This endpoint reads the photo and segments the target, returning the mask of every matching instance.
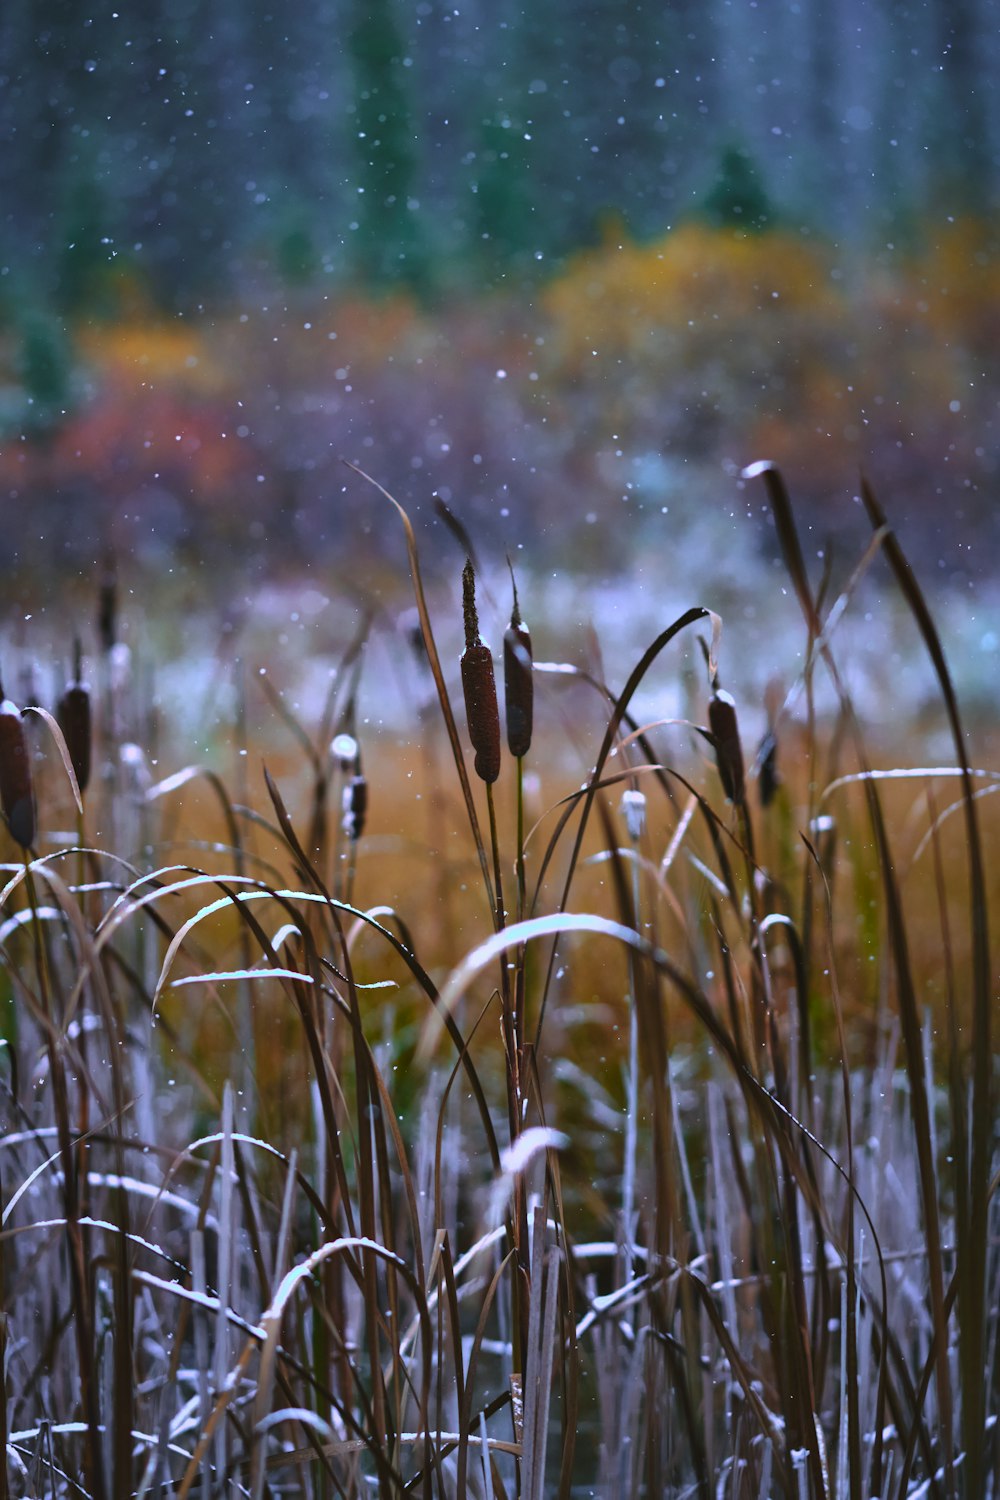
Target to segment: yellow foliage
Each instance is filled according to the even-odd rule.
[[[727,338],[761,319],[836,318],[839,299],[830,282],[828,266],[823,254],[797,236],[779,231],[760,235],[690,223],[650,244],[609,243],[576,257],[546,290],[546,304],[562,354],[569,363],[583,364],[595,349],[601,354],[648,358],[658,338],[670,345],[674,335],[689,339],[720,333]]]
[[[214,393],[224,389],[227,377],[209,353],[206,341],[200,330],[177,319],[170,321],[135,318],[116,323],[103,324],[80,330],[76,338],[81,358],[101,374],[119,378],[126,384],[152,384],[167,383],[204,394]]]
[[[968,345],[973,349],[993,352],[1000,329],[1000,241],[996,225],[973,217],[965,217],[945,225],[921,257],[913,261],[908,268],[915,308],[926,317],[929,326],[938,337]]]

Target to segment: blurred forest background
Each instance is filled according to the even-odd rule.
[[[864,465],[916,549],[960,588],[986,571],[997,551],[1000,109],[1000,17],[996,0],[672,0],[668,3],[482,0],[164,0],[114,9],[112,0],[5,0],[0,18],[0,488],[12,524],[0,528],[0,562],[9,569],[88,571],[105,546],[158,569],[178,558],[297,569],[388,546],[371,499],[339,463],[348,457],[378,476],[428,528],[442,497],[485,542],[587,570],[623,568],[650,539],[680,547],[688,521],[745,512],[738,469],[762,455],[780,461],[817,534],[838,531]]]

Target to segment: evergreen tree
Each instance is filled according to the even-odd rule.
[[[525,133],[503,111],[484,120],[477,156],[476,199],[476,228],[481,256],[489,267],[496,269],[525,258],[530,252],[533,242],[533,208],[527,177],[529,166]]]
[[[760,231],[766,228],[773,219],[772,207],[749,154],[739,146],[729,146],[725,150],[712,188],[704,200],[703,211],[709,222],[719,227],[741,227],[749,231]]]
[[[65,331],[59,321],[31,311],[21,319],[21,345],[17,363],[18,373],[29,404],[28,426],[35,428],[43,427],[65,408],[70,396],[71,355]]]
[[[111,310],[108,304],[111,277],[106,205],[103,194],[91,177],[83,176],[72,184],[61,230],[56,261],[57,302],[61,311],[73,317],[107,313]]]
[[[393,0],[355,0],[355,22],[349,37],[355,84],[355,108],[354,121],[359,169],[357,187],[357,267],[362,278],[378,285],[401,281],[415,286],[423,281],[426,270],[415,209],[411,207],[416,168],[413,125],[403,78],[404,47],[395,21]]]

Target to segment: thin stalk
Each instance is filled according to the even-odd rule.
[[[526,1191],[523,1174],[516,1174],[513,1189],[512,1242],[515,1253],[512,1275],[512,1307],[514,1375],[519,1376],[523,1369],[523,1352],[528,1346],[528,1310],[530,1302],[530,1273]],[[510,1136],[512,1145],[522,1129],[522,1093],[520,1079],[520,1044],[511,997],[510,970],[506,953],[499,955],[503,1037],[507,1060],[506,1074]],[[506,927],[497,823],[492,782],[487,782],[486,787],[496,900],[495,921],[498,934]]]
[[[523,920],[526,904],[526,884],[524,850],[524,758],[519,756],[516,760],[517,836],[517,858],[516,865],[518,900],[517,912],[518,920]]]
[[[516,839],[517,921],[522,921],[526,914],[526,881],[524,851],[524,757],[519,755],[516,759]],[[515,982],[514,1027],[517,1049],[523,1047],[526,979],[525,969],[526,951],[522,945],[515,954]]]
[[[515,1032],[510,990],[510,971],[506,958],[502,956],[500,963],[500,990],[503,1008],[504,1041],[508,1052],[508,1070],[513,1081],[515,1098],[521,1093],[517,1085],[517,1038]],[[501,932],[507,927],[502,885],[502,875],[495,804],[492,784],[487,782],[486,787],[491,845],[493,862],[493,876],[496,899],[494,919],[496,931]],[[511,1127],[512,1140],[518,1135],[520,1122],[516,1114]]]
[[[40,1000],[44,1017],[50,1068],[50,1079],[64,1179],[64,1192],[72,1297],[77,1312],[73,1321],[76,1338],[80,1385],[87,1431],[85,1474],[86,1487],[97,1500],[104,1500],[106,1493],[97,1391],[92,1377],[94,1348],[88,1294],[88,1280],[82,1233],[80,1228],[76,1169],[69,1121],[67,1083],[52,1010],[48,966],[43,941],[37,894],[29,857],[25,852],[25,882],[31,914],[35,964]]]
[[[636,986],[635,951],[630,947],[628,954],[629,991],[628,998],[629,1020],[629,1056],[627,1086],[627,1105],[622,1200],[622,1218],[623,1248],[622,1265],[623,1285],[628,1284],[633,1278],[635,1238],[635,1200],[639,1079],[638,1074],[638,1017],[635,996]],[[634,860],[632,867],[632,900],[635,925],[639,930],[639,907],[640,897],[638,860]],[[628,1314],[630,1325],[635,1326],[636,1307],[632,1306]]]

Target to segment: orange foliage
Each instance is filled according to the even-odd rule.
[[[207,505],[230,498],[234,490],[248,480],[249,467],[243,447],[227,429],[224,413],[213,405],[179,400],[176,391],[140,389],[114,383],[105,388],[100,399],[78,413],[57,433],[50,460],[65,471],[85,474],[107,493],[127,493],[149,478],[174,485],[196,505]]]
[[[215,360],[201,331],[179,319],[169,322],[160,319],[150,322],[137,317],[123,322],[93,325],[80,330],[77,335],[78,356],[100,377],[124,383],[134,382],[151,385],[165,383],[184,388],[200,395],[217,393],[225,387],[226,376]]]

